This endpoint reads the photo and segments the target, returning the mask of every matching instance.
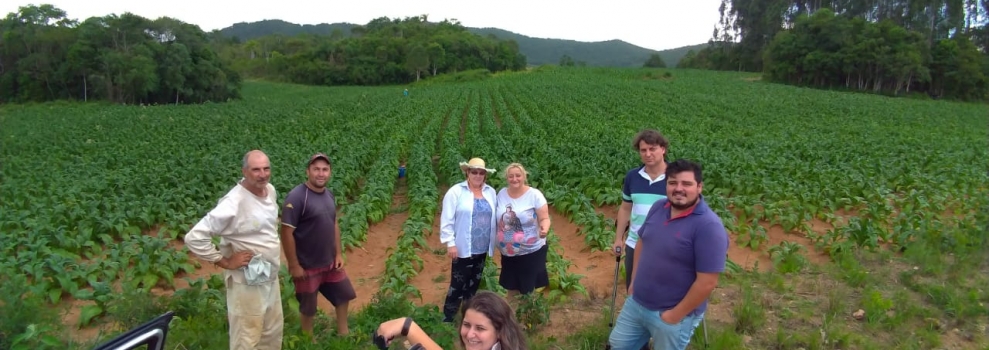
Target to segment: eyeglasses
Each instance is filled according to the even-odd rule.
[[[470,170],[469,173],[473,175],[486,175],[486,171],[484,170]]]

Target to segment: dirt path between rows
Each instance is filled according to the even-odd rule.
[[[540,335],[561,337],[592,323],[600,321],[600,316],[607,316],[607,309],[611,304],[612,289],[615,283],[614,268],[616,262],[610,252],[590,252],[576,226],[551,207],[550,213],[553,224],[553,232],[559,236],[561,255],[572,263],[568,271],[585,276],[580,280],[588,293],[588,297],[574,295],[569,302],[558,304],[551,309],[551,322],[540,331]],[[346,268],[358,296],[349,306],[351,314],[363,309],[379,289],[381,276],[385,269],[386,251],[394,245],[408,216],[407,210],[403,210],[404,190],[397,185],[393,200],[393,211],[380,222],[370,226],[364,247],[346,251]],[[422,293],[422,299],[413,299],[416,305],[442,305],[449,284],[450,262],[445,255],[445,247],[439,241],[439,213],[437,213],[431,231],[425,236],[428,247],[420,249],[424,267],[410,282]],[[795,241],[809,248],[804,254],[812,263],[825,263],[828,257],[814,250],[810,241],[801,235],[784,234],[778,225],[767,229],[770,240],[757,251],[739,247],[734,242],[735,234],[731,234],[729,257],[744,268],[751,269],[757,260],[762,270],[771,268],[767,247],[783,241]],[[188,276],[180,274],[175,277],[177,289],[189,286],[183,277],[206,278],[222,272],[219,268],[200,262],[201,267]],[[68,325],[77,323],[80,308],[89,302],[68,299],[63,322]],[[709,315],[713,322],[731,322],[730,303],[711,305]],[[92,339],[99,336],[101,329],[97,325],[70,331],[74,339]],[[625,298],[624,279],[619,277],[615,305],[619,310]],[[597,211],[612,219],[617,216],[617,206],[597,208]],[[318,305],[325,314],[334,315],[333,306],[321,297]],[[822,233],[832,226],[815,220],[812,226]],[[181,241],[177,240],[171,244],[176,250],[186,250]],[[734,291],[723,290],[719,293],[722,298],[731,298]],[[155,288],[157,294],[172,294],[171,290]],[[500,256],[491,257],[496,265],[500,265]],[[441,188],[440,196],[445,192],[445,188]]]
[[[355,290],[356,299],[351,301],[348,308],[352,314],[363,308],[378,290],[386,267],[385,263],[387,258],[386,250],[394,246],[401,231],[402,226],[408,217],[408,212],[387,215],[380,223],[370,226],[367,235],[367,239],[362,248],[346,251],[346,271]],[[334,315],[334,307],[324,298],[320,296],[318,304],[319,308],[329,315]]]
[[[442,309],[446,294],[450,281],[450,273],[452,262],[446,255],[446,246],[440,243],[440,232],[439,228],[440,220],[440,213],[438,211],[430,232],[424,237],[429,246],[426,248],[420,248],[420,256],[423,260],[423,269],[412,279],[411,283],[419,290],[422,295],[422,299],[414,300],[415,304],[420,306],[429,304],[436,305]]]
[[[578,233],[578,227],[551,206],[550,211],[553,232],[558,235],[562,251],[558,251],[564,259],[570,261],[571,265],[568,270],[571,273],[582,275],[581,284],[591,297],[599,297],[610,296],[615,277],[614,268],[616,264],[614,254],[608,251],[596,251],[592,252],[586,243],[584,236]]]
[[[406,178],[398,180],[395,186],[389,213],[382,221],[369,226],[365,242],[361,248],[346,250],[345,268],[356,294],[356,298],[349,303],[348,308],[352,314],[363,308],[372,298],[379,289],[386,266],[387,251],[394,247],[402,230],[402,226],[409,217]],[[318,307],[329,315],[336,315],[331,303],[321,296],[318,300]]]

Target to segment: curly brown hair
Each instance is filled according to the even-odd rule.
[[[634,151],[639,151],[640,143],[643,141],[650,145],[657,145],[665,149],[668,149],[669,143],[667,139],[658,131],[650,129],[646,129],[639,132],[634,138],[632,143],[632,147]]]
[[[484,314],[491,322],[498,335],[501,350],[528,350],[528,345],[521,326],[517,321],[511,308],[505,299],[493,292],[489,291],[480,291],[471,298],[461,312],[461,318],[462,320],[467,310],[471,310]],[[465,348],[463,337],[460,337],[460,342],[461,348]]]

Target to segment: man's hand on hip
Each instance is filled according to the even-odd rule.
[[[250,251],[242,251],[234,253],[230,258],[223,258],[215,264],[222,268],[230,270],[234,270],[248,265],[250,261],[253,257],[254,253]]]

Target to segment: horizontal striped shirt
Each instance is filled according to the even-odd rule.
[[[629,230],[625,244],[634,249],[639,237],[638,232],[643,223],[653,203],[667,197],[666,192],[666,177],[663,173],[655,179],[651,179],[645,170],[643,165],[628,172],[624,180],[622,190],[622,198],[624,202],[630,202],[632,206],[629,221]]]

